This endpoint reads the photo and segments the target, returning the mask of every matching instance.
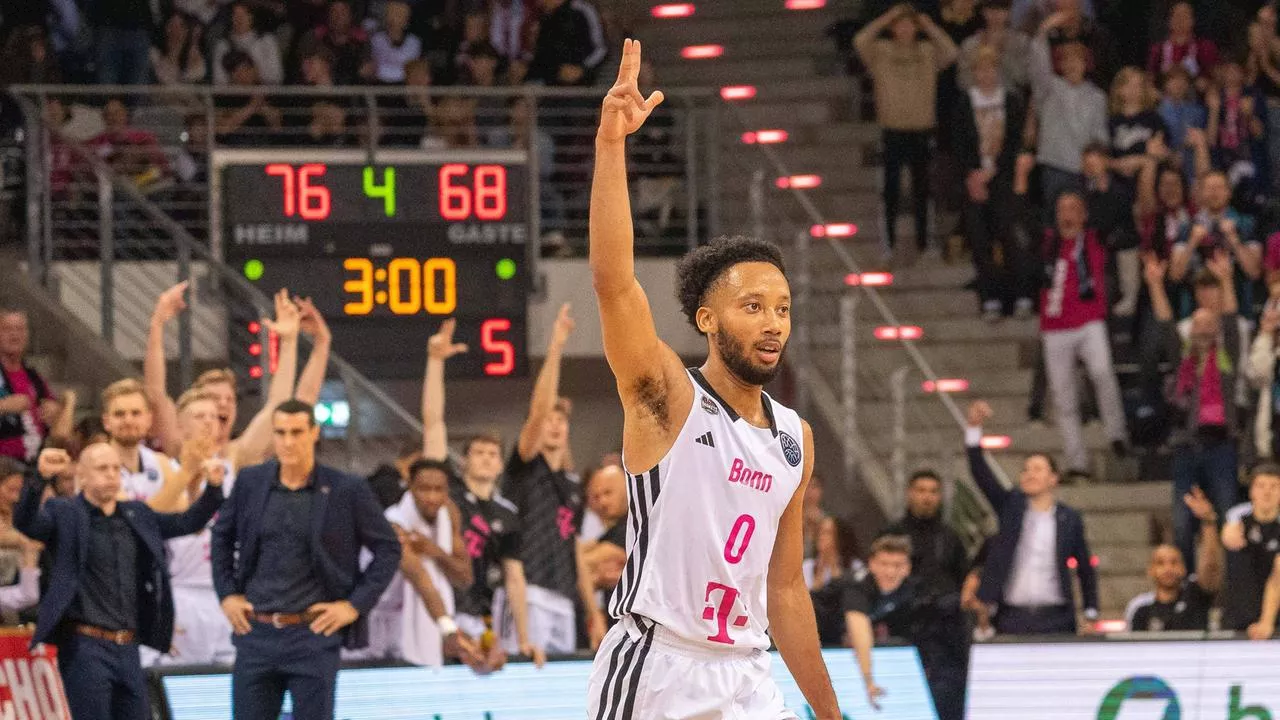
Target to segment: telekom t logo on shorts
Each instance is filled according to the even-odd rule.
[[[772,475],[757,471],[745,466],[743,460],[735,458],[732,464],[727,480],[731,483],[743,485],[766,493],[770,491],[773,479]]]

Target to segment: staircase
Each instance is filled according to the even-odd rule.
[[[860,81],[846,75],[827,27],[858,15],[858,2],[836,0],[815,11],[786,11],[781,0],[700,0],[692,17],[662,20],[647,18],[635,28],[661,86],[755,85],[758,95],[723,109],[720,141],[721,231],[752,233],[751,175],[755,170],[765,170],[765,230],[785,245],[815,222],[790,192],[773,186],[780,173],[756,147],[744,145],[739,137],[744,130],[783,129],[789,133],[787,142],[769,147],[789,174],[819,174],[823,184],[803,193],[826,222],[852,222],[860,229],[855,237],[838,240],[864,270],[880,269],[878,130],[867,115]],[[987,432],[1011,437],[1011,446],[994,457],[1013,479],[1027,454],[1039,451],[1061,456],[1062,442],[1055,427],[1028,424],[1026,412],[1038,336],[1037,321],[1006,321],[993,325],[980,321],[975,294],[963,288],[974,274],[967,262],[948,266],[936,261],[894,270],[893,286],[877,290],[901,323],[921,326],[925,335],[916,345],[938,377],[966,378],[969,389],[953,397],[962,408],[970,399],[985,398],[996,412]],[[875,307],[864,298],[857,307],[858,423],[868,450],[887,465],[895,450],[891,374],[906,367],[904,467],[930,466],[957,477],[965,472],[958,422],[936,396],[922,391],[923,377],[901,344],[874,340],[873,329],[885,322]],[[1064,501],[1083,509],[1103,578],[1103,611],[1118,617],[1129,597],[1145,587],[1144,573],[1153,524],[1168,519],[1171,495],[1166,483],[1064,489]],[[827,240],[811,241],[813,300],[803,309],[814,345],[814,362],[830,386],[839,389],[843,355],[839,311],[847,268]],[[1084,432],[1097,478],[1132,475],[1132,467],[1116,467],[1099,424],[1093,422]],[[725,47],[722,57],[689,61],[680,57],[681,47],[715,43]],[[820,440],[819,462],[838,454],[837,429],[814,424]],[[828,476],[839,468],[818,466]]]

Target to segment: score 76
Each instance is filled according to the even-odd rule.
[[[720,582],[711,581],[706,584],[704,595],[705,606],[702,612],[702,619],[716,622],[717,633],[707,637],[709,641],[731,645],[736,644],[729,634],[729,624],[736,628],[743,628],[749,623],[749,616],[744,612],[739,615],[733,616],[734,608],[741,593],[738,589]],[[753,535],[756,524],[754,517],[749,514],[743,514],[736,519],[722,553],[726,562],[732,565],[740,563],[745,555]],[[720,593],[717,601],[712,598],[714,593]]]

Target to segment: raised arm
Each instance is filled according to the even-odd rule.
[[[1165,288],[1165,280],[1167,268],[1166,264],[1153,254],[1144,259],[1144,279],[1146,283],[1151,301],[1153,314],[1156,320],[1161,323],[1171,323],[1174,319],[1174,312]]]
[[[69,389],[63,391],[58,414],[50,421],[49,437],[65,441],[71,437],[74,431],[75,418],[77,403],[77,395],[76,391]]]
[[[1256,389],[1270,388],[1274,376],[1275,362],[1275,337],[1277,329],[1280,329],[1280,310],[1268,307],[1262,314],[1260,321],[1260,329],[1251,344],[1249,357],[1245,368],[1246,376]]]
[[[162,449],[167,453],[177,454],[182,442],[177,423],[177,407],[167,391],[167,371],[164,341],[164,329],[166,324],[188,307],[183,296],[190,283],[185,281],[166,289],[158,298],[151,319],[143,367],[144,387],[153,409],[152,435],[160,441]]]
[[[1184,496],[1183,501],[1188,508],[1201,523],[1200,541],[1197,558],[1196,571],[1197,584],[1207,593],[1214,594],[1221,588],[1224,572],[1223,548],[1220,543],[1217,527],[1217,514],[1213,505],[1199,487],[1193,487],[1191,492]]]
[[[169,457],[163,454],[156,454],[162,479],[161,487],[153,496],[147,499],[145,504],[153,510],[159,513],[171,513],[183,510],[184,498],[193,470],[198,473],[201,469],[200,465],[190,466],[181,463],[176,469]],[[187,446],[192,444],[188,442],[183,445],[184,456]]]
[[[456,321],[450,318],[443,321],[438,331],[428,339],[421,406],[423,426],[423,454],[426,459],[445,460],[448,454],[447,429],[444,419],[445,395],[444,370],[445,362],[454,355],[467,351],[467,345],[453,342]]]
[[[952,64],[958,56],[958,49],[953,40],[925,13],[917,13],[918,24],[934,47],[936,68],[940,71]]]
[[[813,469],[813,441],[810,425],[803,423],[804,465],[803,478],[780,520],[768,572],[768,621],[770,632],[785,664],[794,677],[803,696],[820,720],[839,720],[842,716],[823,658],[812,601],[803,576],[803,501]]]
[[[262,407],[239,437],[231,443],[228,453],[233,459],[236,467],[243,467],[263,462],[268,456],[271,440],[271,417],[276,406],[292,397],[297,370],[298,334],[300,330],[300,311],[290,298],[287,289],[281,289],[275,296],[275,321],[263,318],[263,324],[279,338],[279,351],[276,371],[269,385],[267,397]]]
[[[968,410],[965,437],[966,450],[972,478],[986,497],[998,515],[1012,496],[1012,492],[1002,485],[990,467],[981,446],[982,426],[993,415],[990,407],[985,401],[974,401]]]
[[[201,497],[186,510],[180,513],[156,513],[161,536],[166,539],[197,533],[205,527],[214,516],[223,503],[224,497],[220,479],[210,478]]]
[[[601,319],[602,338],[606,359],[617,381],[618,390],[626,411],[644,403],[652,411],[666,410],[666,417],[656,418],[660,425],[667,426],[677,411],[683,413],[692,402],[692,385],[675,381],[685,376],[683,366],[675,352],[659,339],[647,298],[634,273],[634,238],[626,170],[626,136],[639,130],[653,109],[663,101],[662,91],[654,91],[646,100],[636,87],[641,61],[641,49],[639,41],[626,40],[617,80],[603,102],[601,119],[596,138],[596,160],[592,188],[589,225],[591,273]]]
[[[25,478],[22,490],[18,500],[13,509],[12,525],[21,533],[29,538],[46,543],[54,539],[56,531],[56,526],[47,508],[42,502],[48,479],[55,478],[68,470],[71,464],[71,459],[67,452],[61,449],[46,448],[41,451],[37,461],[36,473]]]
[[[328,325],[309,297],[296,300],[300,315],[299,319],[300,331],[311,339],[312,347],[307,362],[298,379],[294,398],[313,405],[317,403],[326,375],[331,348],[332,336]]]
[[[528,462],[538,455],[545,422],[552,413],[559,398],[559,384],[563,347],[574,326],[574,322],[569,313],[571,307],[567,303],[562,305],[556,318],[544,361],[534,385],[528,415],[519,435],[517,448],[522,461]]]
[[[911,6],[907,3],[902,3],[892,7],[887,11],[868,24],[854,36],[853,43],[854,48],[864,63],[871,64],[869,60],[871,49],[876,39],[904,12],[911,11]]]

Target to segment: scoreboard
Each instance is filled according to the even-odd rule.
[[[219,190],[218,220],[223,259],[268,295],[285,286],[293,295],[311,298],[332,328],[335,351],[372,379],[418,378],[423,370],[426,340],[446,317],[457,318],[456,341],[468,344],[470,350],[447,363],[449,376],[473,378],[527,375],[526,312],[531,276],[526,248],[531,231],[530,190],[523,153],[477,151],[438,158],[422,152],[381,155],[373,165],[364,153],[330,152],[321,154],[263,150],[216,152],[214,164]]]

